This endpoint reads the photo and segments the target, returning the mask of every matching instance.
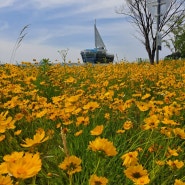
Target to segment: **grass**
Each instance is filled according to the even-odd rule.
[[[0,184],[6,180],[10,184],[67,185],[93,185],[102,184],[119,185],[124,184],[177,185],[185,183],[184,167],[185,119],[184,103],[185,97],[185,61],[161,61],[158,65],[130,63],[123,62],[119,64],[71,66],[52,65],[36,66],[28,64],[23,66],[6,65],[0,66],[1,82],[0,95],[0,111]]]

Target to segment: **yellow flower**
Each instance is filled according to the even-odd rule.
[[[82,134],[83,132],[83,130],[80,130],[74,134],[76,137]]]
[[[125,133],[125,130],[121,129],[120,129],[116,131],[117,134],[121,134]]]
[[[36,114],[36,118],[41,118],[45,116],[47,114],[48,110],[47,109],[43,109],[43,110],[37,112]]]
[[[5,139],[5,135],[0,135],[0,142],[4,140]]]
[[[76,107],[72,105],[70,106],[71,105],[66,105],[66,107],[64,109],[65,113],[71,113],[76,110]],[[70,103],[69,102],[69,104],[70,104]]]
[[[16,121],[21,120],[22,119],[24,115],[21,113],[17,113],[14,118]]]
[[[180,180],[176,179],[174,185],[185,185],[185,182],[184,182]]]
[[[90,131],[91,135],[95,135],[96,136],[101,135],[102,131],[103,133],[104,126],[103,125],[99,125],[97,126],[92,130]]]
[[[89,117],[85,117],[79,116],[81,117],[77,117],[76,126],[78,126],[82,124],[86,126],[87,125],[89,124]]]
[[[149,179],[147,170],[144,170],[142,165],[137,165],[135,166],[130,166],[125,170],[124,171],[125,174],[127,178],[128,178],[133,181],[136,185],[144,185],[149,183],[150,181],[150,179]]]
[[[88,148],[91,150],[96,152],[97,151],[102,151],[108,156],[115,156],[117,153],[116,149],[113,144],[113,143],[104,138],[97,137],[94,141],[90,141],[89,144]]]
[[[90,102],[85,105],[83,107],[84,110],[91,110],[92,111],[99,107],[99,104],[96,102]]]
[[[14,152],[10,155],[5,155],[3,158],[4,161],[7,162],[15,162],[17,160],[21,159],[23,157],[24,153],[25,152]]]
[[[20,152],[20,155],[16,160],[12,161],[13,160],[6,161],[7,165],[7,169],[10,174],[16,178],[25,179],[30,178],[36,175],[41,169],[41,165],[42,165],[39,153],[34,154],[28,153],[26,152],[22,157],[23,152]],[[10,154],[9,158],[13,158],[11,157],[15,156],[15,153],[13,153],[12,156]],[[19,155],[19,151],[17,154]]]
[[[104,118],[108,120],[110,119],[110,114],[109,113],[105,113]]]
[[[18,130],[14,132],[14,135],[20,135],[22,131],[23,130]]]
[[[168,161],[167,162],[167,163],[170,167],[179,169],[183,167],[184,166],[184,162],[183,161],[175,160],[174,161],[170,160]]]
[[[108,86],[109,82],[107,79],[106,81],[104,81],[102,85],[106,87]]]
[[[150,97],[151,95],[147,93],[146,95],[145,93],[144,97],[143,95],[141,99],[144,100]]]
[[[73,103],[78,101],[80,96],[81,95],[73,95],[73,96],[66,98],[66,102],[68,102]]]
[[[72,112],[73,115],[77,115],[83,110],[81,108],[77,108]]]
[[[144,121],[146,124],[141,127],[145,130],[147,130],[157,128],[160,121],[159,121],[157,116],[155,115],[153,115],[149,117],[144,119]]]
[[[178,125],[180,124],[175,122],[175,121],[165,118],[164,119],[162,122],[163,124],[175,126],[173,125]]]
[[[107,185],[108,181],[108,179],[104,177],[99,176],[101,177],[96,176],[98,175],[93,174],[93,176],[92,174],[89,180],[89,185]]]
[[[161,127],[160,133],[165,135],[170,138],[171,136],[172,138],[172,132],[171,134],[172,129],[167,127]]]
[[[149,110],[149,108],[148,103],[142,102],[140,102],[136,101],[136,105],[139,109],[141,111],[145,111]]]
[[[7,164],[8,163],[4,162],[0,164],[0,174],[8,174]]]
[[[178,156],[180,154],[178,154],[176,149],[171,149],[169,146],[168,149],[168,157],[173,156]]]
[[[123,124],[123,128],[126,130],[128,130],[132,128],[133,127],[133,123],[131,121],[127,121]]]
[[[174,128],[176,129],[173,129],[174,134],[182,139],[185,139],[185,133],[184,129],[178,128]]]
[[[81,159],[73,155],[71,156],[67,156],[62,163],[59,164],[59,168],[60,168],[65,171],[67,171],[68,176],[69,175],[72,175],[73,174],[81,171],[82,170],[81,165]]]
[[[136,94],[132,94],[132,97],[141,97],[143,95],[140,93]]]
[[[24,142],[25,142],[25,144],[21,144],[21,146],[26,147],[31,147],[38,144],[42,143],[49,139],[48,135],[46,138],[45,135],[45,131],[43,130],[41,130],[35,134],[33,138],[33,139],[26,138]]]
[[[102,95],[101,98],[101,99],[110,100],[111,102],[113,95],[114,97],[114,91],[110,90],[109,91]]]
[[[67,83],[76,83],[76,79],[72,77],[70,77],[64,81]]]
[[[10,100],[5,103],[4,102],[4,106],[8,108],[9,109],[15,108],[18,104],[19,100],[18,101],[19,97],[17,96],[15,96],[10,99],[12,100]],[[9,112],[7,111],[5,114],[6,114]],[[14,89],[15,91],[15,86]]]
[[[64,96],[55,96],[53,97],[52,98],[52,102],[55,104],[61,103],[64,98]]]
[[[140,147],[139,147],[135,149],[137,150],[136,151],[140,152],[144,150]]]
[[[11,180],[10,176],[4,176],[0,175],[0,185],[13,185],[13,181]]]
[[[11,119],[13,118],[9,116],[10,117],[7,117],[8,111],[4,113],[3,111],[0,115],[0,124],[1,122],[0,127],[0,133],[4,133],[7,129],[14,129],[15,127],[14,122],[15,124],[15,120]]]
[[[165,161],[158,160],[157,162],[156,160],[156,164],[160,166],[164,166],[165,165]]]
[[[124,160],[123,164],[121,165],[128,166],[126,167],[133,165],[131,166],[138,164],[138,160],[137,155],[138,157],[138,152],[136,151],[132,152],[130,152],[125,154],[121,156],[121,159]]]
[[[125,112],[127,108],[128,107],[124,104],[125,105],[121,104],[117,106],[118,110],[123,113],[124,112]]]
[[[61,123],[58,123],[56,126],[56,128],[60,128],[61,127]]]
[[[69,125],[73,123],[73,121],[69,120],[65,120],[63,123],[63,125]]]

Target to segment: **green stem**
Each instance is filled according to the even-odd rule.
[[[35,184],[36,178],[36,177],[35,175],[32,179],[32,185],[37,185]]]
[[[18,179],[18,185],[24,185],[24,180],[22,179]]]
[[[68,185],[72,185],[72,174],[71,176],[70,174],[69,179],[70,184]]]
[[[100,162],[100,157],[99,157],[97,165],[95,169],[94,174],[95,174],[99,166]]]

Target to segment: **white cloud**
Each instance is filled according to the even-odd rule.
[[[75,5],[81,5],[83,9],[84,7],[86,8],[85,11],[91,11],[96,10],[102,8],[100,9],[105,9],[114,7],[118,5],[121,5],[125,2],[122,0],[100,0],[102,1],[98,0],[77,0],[79,1],[75,0],[49,0],[45,1],[41,0],[30,0],[32,3],[37,5],[37,8],[52,8],[60,6],[66,6],[73,5],[75,10]]]
[[[112,18],[121,16],[117,14],[116,13],[116,9],[121,6],[123,5],[124,1],[120,0],[113,0],[115,1],[109,0],[100,0],[102,1],[96,0],[90,0],[88,1],[83,0],[79,1],[66,1],[66,4],[64,0],[63,5],[67,5],[69,6],[71,3],[72,10],[64,13],[63,11],[61,12],[57,12],[50,16],[49,19],[62,18],[75,15],[84,15],[83,18],[84,19],[89,19],[90,16],[92,18],[90,19],[107,18]],[[48,7],[53,5],[53,7],[55,3],[49,2],[48,1],[46,5],[45,2],[43,4],[43,7]],[[44,5],[45,4],[45,6]]]
[[[86,0],[77,0],[79,1],[73,0],[46,0],[48,1],[40,0],[31,0],[32,4],[37,5],[35,6],[39,9],[48,8],[53,8],[66,5],[76,4],[77,2],[80,3],[82,3]]]
[[[16,0],[1,0],[0,3],[0,8],[4,8],[7,7],[12,6],[15,1]]]
[[[69,48],[69,52],[66,60],[70,60],[75,63],[79,57],[81,61],[80,51],[87,48],[94,47],[94,32],[93,27],[94,19],[97,19],[97,26],[107,47],[108,51],[115,54],[115,60],[117,55],[119,59],[125,58],[132,61],[139,57],[143,58],[147,58],[147,54],[143,45],[139,41],[134,38],[135,31],[133,27],[124,20],[124,16],[116,13],[115,8],[120,6],[126,1],[120,0],[78,0],[80,1],[72,0],[28,0],[21,2],[23,0],[7,0],[6,3],[0,3],[0,7],[7,6],[12,6],[10,14],[10,19],[1,20],[0,24],[1,24],[0,30],[1,32],[0,37],[1,42],[0,49],[1,54],[0,57],[0,61],[6,62],[10,59],[15,40],[10,41],[10,31],[18,30],[18,27],[26,20],[32,21],[31,25],[25,38],[18,49],[15,56],[15,61],[21,62],[22,60],[31,61],[35,58],[39,61],[43,58],[48,58],[53,61],[56,60],[61,60],[61,58],[57,51],[63,49]],[[19,20],[15,24],[11,22],[13,16],[18,16]],[[21,17],[20,10],[24,12],[30,12],[25,17]],[[165,55],[163,50],[160,54],[160,56]],[[65,5],[67,9],[62,9]],[[61,6],[62,11],[58,11]],[[13,7],[13,3],[15,3]]]
[[[121,0],[113,0],[115,1],[109,0],[100,0],[102,1],[96,0],[93,0],[89,1],[85,3],[84,4],[81,9],[78,10],[81,12],[95,12],[99,11],[98,12],[100,11],[100,13],[102,13],[101,11],[109,13],[113,12],[112,11],[110,12],[109,10],[114,10],[115,7],[123,4],[123,1]]]

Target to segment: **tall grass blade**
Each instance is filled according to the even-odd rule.
[[[28,33],[24,33],[26,29],[31,25],[29,24],[25,26],[24,26],[22,30],[21,30],[17,39],[14,46],[10,59],[10,63],[12,63],[15,58],[16,52],[17,50],[20,46],[22,41],[27,34]]]

